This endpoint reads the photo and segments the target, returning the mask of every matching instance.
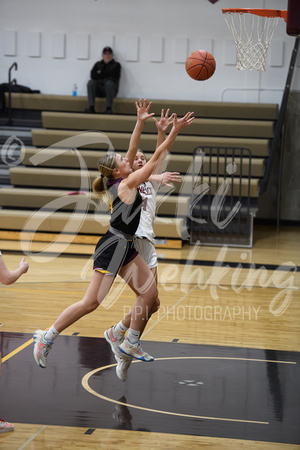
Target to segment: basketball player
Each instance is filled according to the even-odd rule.
[[[177,172],[168,172],[162,173],[163,158],[162,157],[154,172],[149,179],[139,186],[139,191],[143,199],[139,226],[134,237],[134,245],[152,272],[157,285],[157,257],[154,244],[154,232],[153,230],[156,206],[156,195],[160,185],[172,186],[169,182],[180,182],[181,178]],[[127,377],[127,371],[133,359],[125,355],[119,350],[119,346],[123,341],[131,319],[131,311],[116,325],[105,331],[104,335],[106,340],[111,346],[113,352],[118,363],[116,370],[118,378],[122,381],[126,381]],[[165,134],[167,129],[171,123],[173,115],[169,116],[169,108],[166,113],[162,109],[159,123],[154,117],[158,131],[157,148],[165,141]],[[146,162],[146,157],[142,151],[138,150],[132,167],[133,171],[139,170],[145,166]],[[153,306],[148,318],[158,309],[159,304]]]
[[[19,267],[13,271],[9,271],[3,259],[2,255],[0,250],[0,282],[4,284],[4,285],[8,285],[12,284],[18,280],[21,276],[23,274],[27,272],[29,267],[29,263],[25,262],[25,258],[22,258],[21,262],[19,263]],[[14,425],[0,418],[0,433],[9,432],[14,430]],[[1,367],[2,363],[1,350],[1,332],[0,335],[0,378],[1,376]],[[1,327],[1,322],[0,325]]]
[[[85,315],[95,310],[106,296],[118,273],[135,293],[137,297],[132,310],[127,339],[123,341],[120,347],[122,352],[127,355],[143,361],[153,361],[154,358],[143,350],[139,341],[139,337],[148,319],[147,314],[155,304],[159,304],[158,294],[155,279],[149,268],[133,246],[133,237],[139,224],[142,200],[141,196],[138,190],[139,185],[149,178],[165,151],[169,151],[179,132],[193,122],[193,113],[187,113],[183,118],[179,119],[174,115],[172,130],[163,143],[158,147],[150,160],[140,170],[133,172],[131,167],[138,148],[136,144],[139,140],[145,120],[154,115],[148,112],[151,104],[147,105],[145,100],[143,104],[140,99],[140,104],[136,104],[138,115],[137,123],[131,141],[130,147],[125,158],[118,154],[108,153],[99,160],[98,168],[100,175],[93,184],[93,192],[101,198],[112,196],[111,203],[112,216],[109,229],[96,246],[94,257],[94,271],[91,282],[83,299],[65,309],[48,331],[37,330],[34,334],[34,359],[39,366],[45,368],[47,364],[47,358],[54,341],[61,332]]]
[[[162,173],[162,169],[164,158],[161,158],[149,180],[139,186],[139,191],[143,199],[140,222],[134,238],[134,245],[152,271],[157,281],[157,257],[154,244],[154,222],[156,206],[156,195],[160,185],[174,187],[170,182],[180,182],[182,179],[178,172],[166,172]],[[158,132],[157,143],[156,149],[164,142],[166,130],[172,122],[173,115],[169,116],[169,108],[166,113],[162,109],[159,123],[154,117]],[[146,163],[146,155],[139,149],[132,167],[133,171],[141,169]]]

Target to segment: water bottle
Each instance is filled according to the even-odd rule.
[[[76,82],[73,86],[73,96],[77,96],[77,85]]]

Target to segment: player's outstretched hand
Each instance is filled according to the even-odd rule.
[[[24,261],[26,260],[25,259],[24,256],[19,264],[20,269],[21,267],[22,274],[23,274],[27,272],[29,268],[29,263]]]
[[[155,113],[149,113],[150,108],[152,104],[152,102],[148,102],[150,103],[147,105],[147,101],[145,98],[143,102],[140,98],[139,101],[140,102],[135,102],[136,107],[137,111],[137,119],[143,122],[147,120],[149,118],[155,115]]]
[[[155,122],[157,129],[162,132],[165,133],[167,129],[170,125],[172,122],[174,116],[174,112],[169,118],[169,110],[168,108],[165,114],[164,109],[162,109],[161,112],[161,116],[159,122],[154,116],[153,119]]]
[[[182,177],[181,177],[179,172],[164,172],[162,175],[161,184],[164,186],[173,187],[172,183],[171,185],[170,183],[174,182],[179,183],[182,181]]]
[[[174,114],[173,127],[172,129],[176,131],[178,133],[183,129],[192,124],[194,119],[193,112],[188,112],[185,116],[180,119],[179,120],[176,114]]]

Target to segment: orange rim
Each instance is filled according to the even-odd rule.
[[[287,11],[285,10],[262,9],[244,8],[228,8],[226,9],[222,9],[223,14],[224,13],[248,13],[264,17],[282,17],[286,22],[287,20]]]

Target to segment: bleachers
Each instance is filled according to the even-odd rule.
[[[225,118],[257,120],[276,120],[278,112],[278,105],[274,104],[263,104],[227,102],[187,102],[175,100],[152,100],[153,105],[150,109],[158,115],[162,108],[169,108],[180,116],[186,113],[188,105],[194,111],[195,117],[212,118]],[[12,93],[11,98],[12,109],[64,112],[83,112],[88,106],[87,97],[79,96],[74,97],[65,95],[39,94],[28,94]],[[137,114],[134,102],[138,99],[116,98],[114,101],[114,110],[115,114],[125,115],[129,114],[133,115]],[[95,106],[96,112],[104,113],[105,109],[105,100],[97,97]],[[6,93],[6,101],[9,95]]]
[[[234,119],[195,118],[193,125],[193,136],[202,136],[243,137],[254,136],[257,138],[271,138],[273,131],[273,121],[243,120],[239,120],[238,122]],[[115,122],[116,120],[114,115],[106,115],[82,114],[51,112],[42,112],[42,117],[43,127],[49,130],[53,129],[74,130],[96,130],[104,132],[114,132],[116,128]],[[136,120],[135,116],[129,115],[119,117],[118,124],[118,132],[127,133],[131,133],[135,125]],[[144,133],[156,133],[156,127],[154,121],[149,120],[145,122]],[[181,131],[181,135],[190,135],[189,127]]]
[[[47,166],[65,168],[80,168],[80,159],[74,156],[74,151],[67,149],[43,148],[42,153],[45,159],[39,162],[39,167],[47,167]],[[190,168],[191,161],[191,157],[184,154],[176,154],[172,153],[166,160],[166,164],[169,171],[175,171],[187,173]],[[106,151],[78,150],[78,153],[84,162],[87,168],[92,170],[96,169],[99,158],[105,155]],[[24,166],[32,166],[30,159],[38,154],[42,150],[35,147],[27,147],[22,149],[22,162]],[[264,158],[252,158],[252,170],[251,170],[253,177],[259,178],[263,176],[264,162]],[[218,169],[223,168],[225,161],[225,157],[213,157],[211,169],[215,174]],[[204,171],[208,171],[208,159],[204,157]],[[145,152],[147,158],[151,157],[151,153]],[[239,169],[239,160],[236,159],[237,165]],[[124,156],[126,154],[121,151],[120,154]],[[246,175],[246,171],[244,167],[245,173]]]
[[[98,174],[97,161],[109,148],[125,155],[136,119],[136,110],[133,99],[115,99],[113,115],[102,114],[104,107],[104,99],[97,99],[96,110],[101,114],[87,114],[81,113],[87,105],[87,97],[56,96],[37,94],[12,94],[12,107],[18,109],[41,109],[43,129],[32,129],[32,146],[23,146],[22,151],[22,165],[10,168],[11,188],[0,188],[0,216],[1,230],[7,237],[11,231],[12,243],[21,230],[31,233],[34,229],[40,233],[49,233],[49,238],[63,230],[71,235],[80,234],[84,242],[86,236],[99,236],[104,233],[108,225],[109,215],[106,205],[100,202],[91,191],[91,184]],[[203,158],[201,183],[207,183],[210,187],[210,195],[214,196],[222,182],[227,181],[232,199],[251,197],[251,216],[255,215],[259,193],[259,183],[264,174],[264,160],[268,157],[269,147],[277,114],[278,105],[205,102],[192,102],[153,100],[152,111],[159,115],[162,108],[176,112],[180,116],[190,110],[195,112],[195,123],[178,136],[165,166],[166,170],[180,172],[184,178],[183,183],[176,186],[169,196],[167,187],[159,191],[157,215],[155,222],[155,232],[161,246],[180,246],[186,237],[187,218],[190,214],[190,204],[195,182],[192,172],[193,152],[196,147],[210,148],[210,154]],[[147,120],[139,147],[150,156],[156,146],[156,129],[154,121]],[[245,148],[250,150],[251,158],[235,155],[234,162],[238,176],[227,178],[226,169],[229,162],[227,148]],[[249,181],[249,169],[251,165],[251,177]],[[228,245],[234,245],[232,238]]]

